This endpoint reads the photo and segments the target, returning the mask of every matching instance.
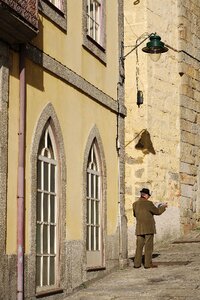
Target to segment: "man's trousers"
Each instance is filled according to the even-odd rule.
[[[144,267],[147,268],[151,267],[152,263],[153,244],[153,240],[154,236],[153,234],[147,234],[143,235],[137,235],[136,245],[136,249],[134,261],[134,267],[136,268],[140,267],[142,263],[142,259],[143,249],[144,247]]]

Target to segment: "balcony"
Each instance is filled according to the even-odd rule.
[[[25,43],[31,40],[35,36],[37,35],[38,31],[38,9],[37,0],[0,0],[0,39],[1,39],[10,44],[14,44]]]

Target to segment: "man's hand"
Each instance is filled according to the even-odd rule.
[[[163,207],[167,208],[168,207],[168,203],[167,202],[164,202],[157,204],[158,209],[159,207]]]

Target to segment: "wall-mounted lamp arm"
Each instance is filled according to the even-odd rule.
[[[127,56],[133,52],[135,49],[136,51],[136,78],[137,98],[137,102],[138,108],[142,103],[143,105],[143,93],[138,87],[138,76],[139,72],[138,61],[138,53],[137,48],[148,39],[150,39],[150,40],[146,45],[146,47],[142,48],[142,51],[148,54],[150,54],[151,59],[154,61],[158,61],[158,58],[159,60],[161,54],[167,52],[169,48],[165,47],[165,44],[161,41],[161,37],[156,34],[157,33],[152,33],[150,34],[145,32],[136,40],[136,44],[133,47],[128,53],[124,55],[124,46],[122,42],[121,47],[121,53],[119,67],[120,65],[120,72],[119,70],[120,76],[120,84],[124,84],[125,76],[125,64],[124,62]]]
[[[122,58],[124,61],[126,57],[130,54],[142,44],[153,35],[156,35],[156,33],[150,33],[152,34],[148,34],[141,42],[137,43],[133,47],[127,54],[122,57]],[[136,40],[138,41],[144,34],[143,34]]]

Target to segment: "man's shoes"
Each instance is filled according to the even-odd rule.
[[[159,266],[155,264],[152,264],[148,267],[143,267],[146,269],[153,268],[157,268]]]
[[[134,268],[140,268],[142,266],[134,266]]]

